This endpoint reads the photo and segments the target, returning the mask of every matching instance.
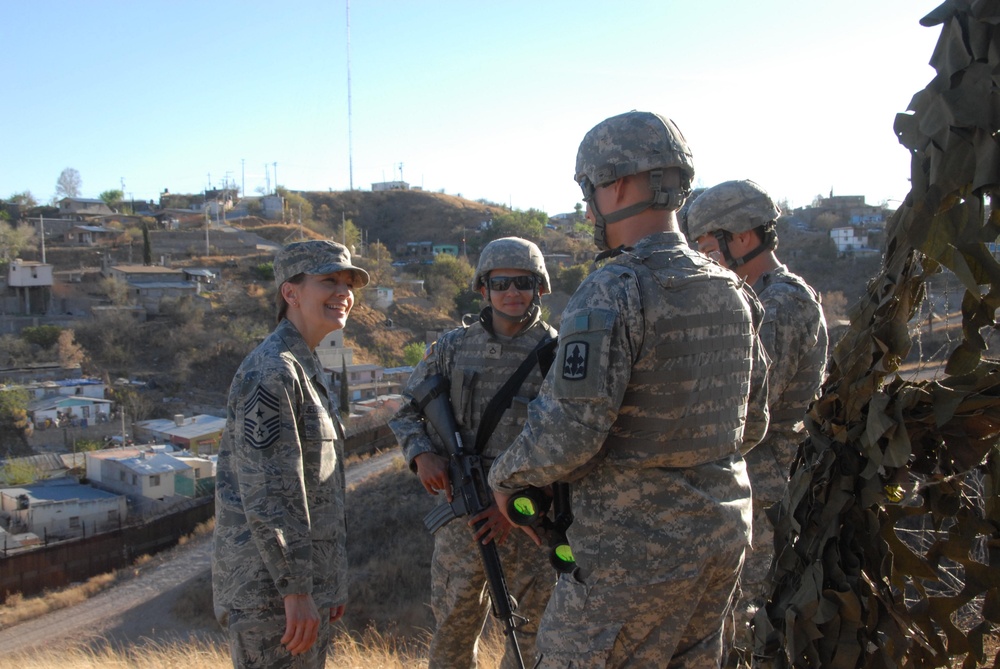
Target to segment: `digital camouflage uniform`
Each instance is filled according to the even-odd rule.
[[[226,426],[218,456],[213,564],[213,592],[216,611],[222,621],[227,620],[235,667],[323,667],[330,635],[329,610],[347,601],[343,451],[343,428],[333,405],[321,366],[295,326],[283,319],[271,334],[241,363],[230,388]],[[294,658],[279,644],[285,625],[283,596],[310,592],[323,620],[318,641],[308,653]],[[263,643],[263,657],[242,655]]]
[[[811,401],[817,396],[825,371],[828,344],[825,320],[817,294],[802,278],[790,272],[771,255],[753,288],[766,310],[760,336],[771,362],[768,377],[770,424],[764,440],[745,456],[753,491],[754,518],[752,548],[748,553],[741,577],[742,601],[737,608],[742,619],[760,604],[770,563],[774,555],[773,530],[766,511],[782,498],[799,440],[803,417]],[[777,248],[776,222],[781,210],[760,184],[746,179],[722,182],[708,189],[690,204],[684,221],[690,242],[714,238],[725,265],[743,276],[752,274],[748,262]],[[736,236],[754,230],[760,244],[735,258],[728,242]]]
[[[773,528],[766,514],[769,507],[780,501],[783,496],[801,435],[803,417],[809,405],[816,397],[825,374],[828,345],[826,323],[816,292],[800,277],[782,266],[761,276],[753,287],[765,310],[760,337],[771,361],[768,376],[770,422],[765,439],[745,456],[753,491],[754,516],[752,550],[748,552],[741,579],[742,594],[748,604],[762,596],[764,584],[774,552]]]
[[[678,232],[659,232],[646,237],[585,279],[563,311],[557,359],[536,400],[528,406],[528,423],[509,449],[495,461],[489,477],[492,488],[506,492],[572,480],[574,521],[567,533],[578,567],[576,574],[560,576],[538,633],[539,668],[716,666],[722,655],[723,619],[729,608],[749,536],[751,517],[750,487],[740,449],[761,439],[767,424],[766,358],[755,332],[761,306],[732,273],[690,249]]]
[[[464,444],[473,446],[485,407],[543,338],[556,336],[556,331],[540,319],[538,307],[533,307],[531,320],[513,338],[494,334],[492,307],[485,308],[476,323],[444,333],[414,370],[402,394],[411,400],[413,389],[432,374],[441,374],[450,380],[451,404]],[[459,669],[475,666],[478,639],[489,610],[489,597],[484,591],[485,577],[480,555],[466,518],[457,518],[435,532],[431,579],[431,604],[437,626],[430,647],[429,669]],[[517,602],[516,613],[528,620],[515,629],[523,657],[533,656],[538,623],[556,578],[546,553],[516,528],[498,548],[509,591]],[[407,402],[389,423],[412,470],[416,471],[415,457],[429,451],[447,457],[447,451],[417,411]],[[535,397],[543,377],[537,365],[528,375],[482,452],[488,460],[500,454],[520,431],[525,419],[528,402]],[[513,666],[509,651],[505,649],[503,667]]]

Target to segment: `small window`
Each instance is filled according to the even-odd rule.
[[[119,473],[119,480],[123,482],[126,480],[126,473],[124,470],[120,470]]]
[[[151,487],[155,487],[160,485],[160,476],[158,475],[151,475],[149,481],[150,481],[150,485]]]
[[[69,518],[69,527],[72,529],[78,529],[80,526],[80,516],[73,516]]]

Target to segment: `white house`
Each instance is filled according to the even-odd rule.
[[[71,479],[59,479],[21,487],[0,489],[0,508],[11,516],[11,533],[29,532],[39,536],[56,537],[69,537],[117,529],[126,518],[127,508],[125,497],[81,484]]]
[[[135,456],[119,458],[107,457],[100,460],[100,479],[90,479],[96,482],[99,481],[102,488],[123,494],[163,501],[166,498],[175,496],[175,479],[179,472],[191,469],[189,465],[166,453],[142,451]],[[91,454],[88,452],[88,475],[91,469]],[[126,452],[131,449],[121,449]]]
[[[7,284],[10,289],[16,292],[19,312],[26,314],[37,314],[44,313],[48,310],[51,300],[51,292],[53,284],[53,265],[34,261],[15,259],[8,266]]]
[[[863,228],[855,226],[850,226],[846,227],[834,228],[830,232],[830,236],[836,246],[838,253],[863,249],[868,247],[869,239],[867,231]]]
[[[80,396],[66,396],[58,395],[45,397],[30,402],[27,407],[27,412],[33,423],[38,428],[45,428],[59,425],[62,420],[69,421],[69,424],[86,427],[94,423],[108,422],[113,401],[99,398]]]

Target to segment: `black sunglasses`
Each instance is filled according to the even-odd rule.
[[[533,290],[536,285],[536,277],[532,275],[520,275],[522,276],[508,277],[504,276],[490,277],[488,281],[490,290],[500,292],[508,290],[512,282],[517,290],[524,291]]]

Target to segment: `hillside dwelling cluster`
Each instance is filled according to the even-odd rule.
[[[214,495],[216,467],[215,457],[196,455],[161,444],[143,447],[113,448],[78,454],[48,454],[6,460],[13,471],[31,470],[39,480],[29,485],[7,485],[0,479],[0,547],[4,552],[57,540],[86,536],[119,529],[130,517],[141,518],[170,511],[174,507],[191,499]],[[87,483],[80,483],[79,476],[85,472]]]
[[[8,388],[26,390],[31,398],[26,408],[29,419],[36,429],[42,430],[54,427],[88,427],[89,425],[108,422],[114,409],[112,401],[106,398],[107,390],[103,380],[88,378],[73,378],[67,379],[34,381],[11,386]]]

